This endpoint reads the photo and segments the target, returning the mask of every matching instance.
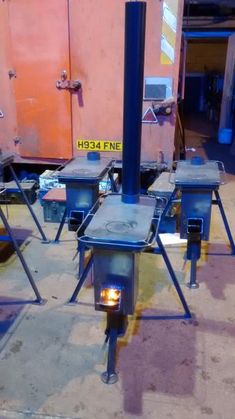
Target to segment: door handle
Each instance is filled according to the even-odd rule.
[[[56,88],[59,90],[67,90],[71,92],[69,93],[74,93],[80,90],[82,86],[81,82],[78,80],[69,80],[68,77],[67,72],[66,70],[62,70],[60,80],[57,80],[56,83]]]

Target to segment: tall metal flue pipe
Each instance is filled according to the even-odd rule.
[[[140,1],[126,3],[125,8],[125,47],[124,70],[124,99],[123,122],[123,149],[122,160],[123,164],[122,175],[122,201],[125,203],[136,203],[139,201],[140,189],[140,168],[141,146],[142,109],[143,95],[144,58],[145,40],[146,3]]]

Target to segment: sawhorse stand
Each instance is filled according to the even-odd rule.
[[[0,156],[0,169],[4,169],[5,167],[9,167],[11,173],[15,182],[23,197],[25,203],[36,225],[41,236],[43,244],[44,243],[49,243],[49,241],[46,237],[38,220],[33,210],[27,197],[27,196],[22,188],[14,170],[12,166],[12,164],[14,160],[14,156],[10,154],[6,153],[1,153]]]
[[[5,215],[0,205],[0,218],[8,235],[0,236],[0,241],[5,241],[12,242],[15,250],[20,260],[24,270],[27,276],[31,286],[32,287],[36,297],[35,303],[42,304],[43,300],[37,288],[30,271],[28,267],[20,249]],[[11,173],[23,197],[24,201],[27,206],[34,221],[38,229],[42,239],[43,244],[49,242],[46,237],[36,216],[24,191],[21,187],[20,183],[12,166],[12,163],[14,159],[13,155],[6,153],[0,153],[0,169],[1,173],[5,167],[9,167]],[[4,187],[1,192],[4,193]]]
[[[34,300],[34,303],[39,303],[40,305],[43,301],[43,300],[37,288],[30,271],[23,256],[21,251],[13,234],[11,228],[3,211],[2,210],[1,205],[0,208],[0,217],[5,228],[8,234],[8,236],[2,236],[0,237],[0,241],[5,241],[12,242],[15,250],[20,260],[24,270],[27,276],[31,286],[32,287],[36,297],[36,300]]]

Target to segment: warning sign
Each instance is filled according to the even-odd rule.
[[[145,112],[143,116],[142,121],[144,123],[150,123],[154,124],[158,123],[157,117],[156,116],[152,108],[153,107],[148,107],[148,108]]]
[[[104,151],[109,152],[114,151],[118,152],[122,151],[122,142],[118,141],[100,140],[88,140],[78,139],[77,142],[77,148],[78,150],[95,151]]]

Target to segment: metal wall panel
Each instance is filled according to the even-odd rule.
[[[79,97],[73,96],[73,110],[74,154],[85,154],[75,149],[78,140],[122,140],[123,89],[124,49],[124,0],[115,1],[105,0],[77,0],[70,0],[70,21],[72,76],[73,79],[79,78],[82,83],[82,93]],[[174,63],[161,64],[161,45],[163,10],[164,3],[156,0],[147,0],[146,44],[145,63],[145,76],[173,77],[173,96],[177,98],[178,77],[183,5],[183,0],[176,1],[178,11],[174,10],[177,26],[175,45]],[[158,158],[160,151],[164,154],[165,160],[172,160],[174,146],[175,114],[175,109],[171,116],[160,118],[159,124],[143,124],[142,131],[142,160],[153,160]],[[144,101],[144,111],[150,106],[152,102]],[[121,153],[110,153],[110,155],[121,158]]]
[[[11,57],[12,65],[16,72],[16,78],[12,80],[14,84],[18,126],[18,133],[21,138],[19,152],[22,157],[68,158],[72,156],[71,125],[71,103],[70,92],[56,90],[56,80],[60,78],[61,71],[65,70],[70,73],[68,23],[68,7],[67,0],[49,0],[45,1],[31,0],[12,0],[8,2],[9,14],[9,21],[11,37]]]
[[[20,136],[22,141],[15,147],[12,138],[10,145],[23,157],[50,158],[66,158],[86,153],[77,149],[77,140],[105,140],[122,142],[123,117],[124,24],[124,0],[113,1],[107,0],[52,0],[8,0],[1,3],[0,13],[4,9],[8,14],[11,43],[1,35],[10,59],[10,68],[16,69],[16,77],[9,80],[6,76],[8,67],[5,56],[3,65],[7,82],[5,89],[10,118],[4,121],[4,138]],[[165,13],[166,2],[155,0],[147,0],[146,44],[145,61],[145,77],[157,77],[172,78],[172,94],[177,99],[178,77],[183,5],[183,0],[169,3],[169,8],[173,4],[179,6]],[[175,108],[170,116],[159,117],[158,123],[142,124],[142,160],[159,160],[172,161],[174,147]],[[174,61],[165,63],[162,59],[163,38],[165,27],[163,23],[164,12],[168,21],[176,24],[176,32],[174,42]],[[55,85],[60,76],[62,70],[66,70],[69,78],[82,81],[82,89],[76,93],[56,89]],[[121,158],[120,147],[107,152],[103,150],[102,154],[110,157]],[[152,101],[144,101],[143,113],[152,105]],[[17,112],[17,127],[15,121],[14,108]],[[15,101],[12,93],[13,89],[15,93]]]
[[[8,72],[11,68],[10,43],[8,19],[8,4],[5,2],[0,2],[0,109],[1,113],[0,124],[0,146],[4,151],[8,151],[12,152],[16,150],[14,139],[17,135],[17,130],[16,113],[14,93],[12,83],[14,82],[9,77]]]

